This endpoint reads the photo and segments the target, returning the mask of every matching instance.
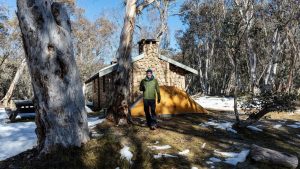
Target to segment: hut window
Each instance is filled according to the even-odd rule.
[[[106,84],[105,81],[105,77],[104,75],[102,80],[103,84],[103,92],[105,92],[106,85],[104,84]]]

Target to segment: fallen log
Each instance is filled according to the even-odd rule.
[[[280,166],[295,169],[298,165],[298,160],[297,156],[292,155],[287,153],[277,151],[266,148],[261,147],[254,144],[251,147],[250,155],[249,155],[251,159],[257,162],[260,162],[277,166]]]

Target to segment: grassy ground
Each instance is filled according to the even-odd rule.
[[[28,169],[41,168],[45,169],[64,168],[68,169],[97,168],[114,169],[119,166],[122,169],[130,168],[145,169],[169,169],[173,168],[184,169],[189,169],[193,167],[204,168],[210,168],[213,166],[206,163],[210,157],[216,156],[214,150],[229,152],[240,152],[243,148],[248,148],[254,143],[261,146],[297,155],[300,160],[300,137],[296,134],[300,134],[299,130],[285,126],[278,129],[273,128],[273,125],[285,120],[285,125],[300,121],[300,115],[292,115],[285,113],[271,113],[259,123],[264,132],[256,132],[246,129],[235,134],[224,130],[200,126],[201,123],[206,122],[210,119],[219,120],[233,121],[233,113],[225,113],[215,112],[207,115],[195,114],[174,117],[167,119],[160,119],[160,129],[152,131],[145,127],[143,119],[135,119],[138,125],[118,127],[111,123],[106,121],[99,125],[94,130],[104,135],[98,138],[94,138],[81,148],[63,149],[59,149],[51,154],[40,158],[36,158],[37,152],[33,149],[11,158],[4,161],[0,162],[0,168],[24,168]],[[126,160],[121,158],[119,152],[123,145],[128,145],[133,153],[132,165]],[[262,164],[255,164],[249,160],[239,165],[235,168],[276,168],[276,166],[266,166]],[[148,147],[157,143],[160,142],[156,145],[170,145],[172,148],[165,150],[152,150]],[[166,153],[177,156],[177,158],[162,158],[156,159],[152,156],[159,153]],[[234,168],[234,166],[221,162],[212,164],[216,168]],[[177,153],[186,149],[191,150],[187,156],[181,156]]]

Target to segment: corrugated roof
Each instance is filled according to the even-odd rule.
[[[94,80],[95,78],[100,77],[101,77],[110,73],[116,70],[117,68],[117,63],[110,65],[101,69],[96,73],[89,78],[89,79],[84,82],[87,83],[88,83]],[[132,62],[134,62],[139,60],[143,58],[144,56],[144,54],[142,54],[137,56],[133,58],[132,57]]]
[[[198,71],[190,67],[183,64],[172,59],[162,55],[160,55],[159,58],[168,62],[176,66],[186,70],[187,71],[188,71],[197,75],[198,75]]]

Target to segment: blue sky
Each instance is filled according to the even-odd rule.
[[[97,17],[100,13],[106,10],[113,9],[120,10],[124,13],[123,0],[77,0],[77,5],[82,8],[85,9],[86,17],[92,20]],[[168,22],[170,31],[171,43],[171,47],[176,48],[177,46],[176,40],[175,40],[174,36],[176,31],[184,28],[183,27],[183,26],[178,15],[174,16],[170,16]],[[179,10],[180,6],[184,1],[185,0],[177,0],[175,9],[173,10]]]
[[[77,6],[78,6],[84,9],[85,11],[85,15],[89,20],[93,21],[98,16],[102,13],[108,10],[114,9],[117,10],[121,10],[122,13],[124,13],[123,0],[76,0]],[[173,48],[177,48],[177,44],[174,35],[177,30],[183,29],[183,25],[178,16],[170,16],[168,22],[170,31],[171,43],[171,47]],[[8,4],[7,5],[12,16],[15,13],[16,9],[16,0],[0,0],[0,3]],[[183,0],[177,0],[176,4],[175,11],[179,9],[180,5],[185,1]]]

